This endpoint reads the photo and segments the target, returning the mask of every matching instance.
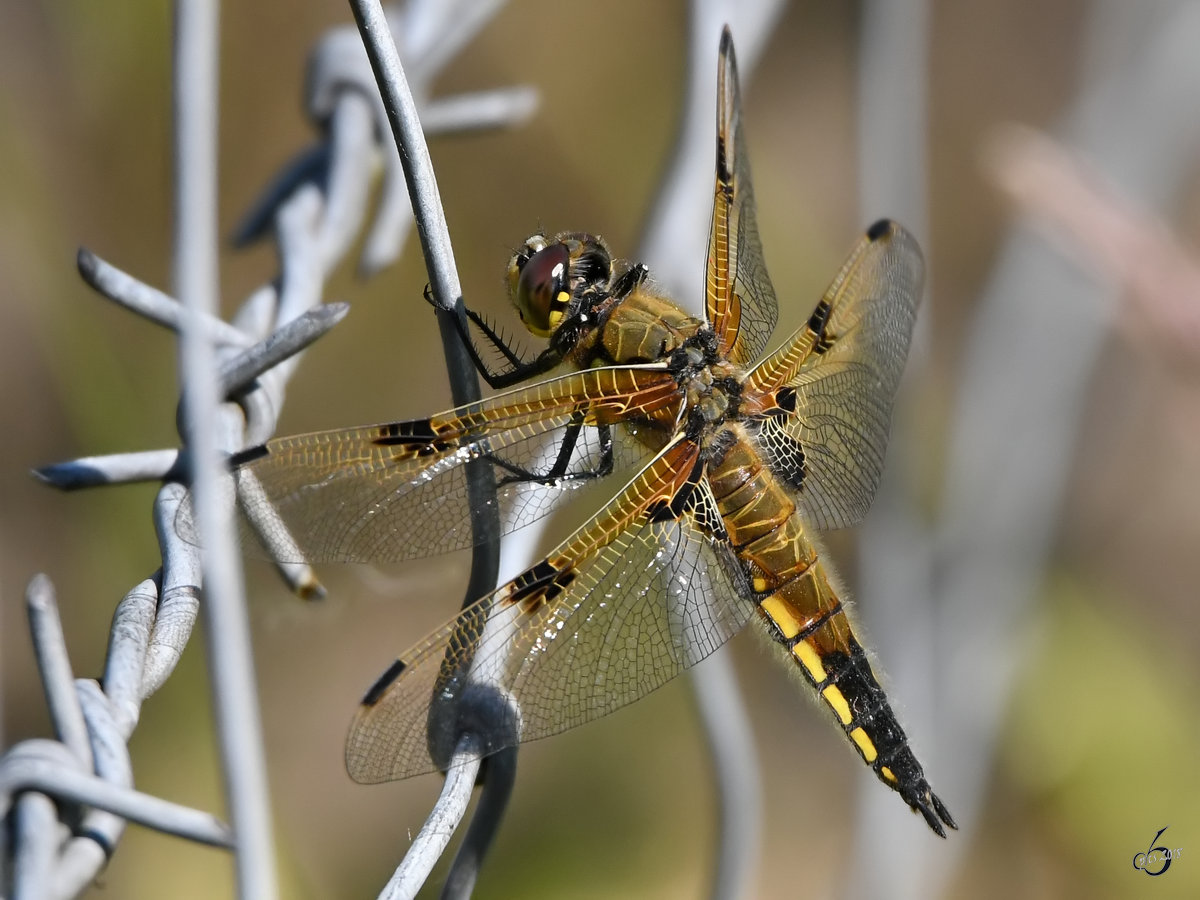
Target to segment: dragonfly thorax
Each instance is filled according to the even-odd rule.
[[[742,390],[742,374],[739,369],[719,355],[716,343],[716,337],[711,328],[704,325],[669,355],[668,366],[684,391],[684,405],[687,431],[692,438],[702,444],[707,444],[709,437],[717,432],[726,420],[737,416]]]

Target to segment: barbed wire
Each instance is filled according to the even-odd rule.
[[[58,741],[28,740],[9,748],[0,759],[0,801],[8,863],[5,881],[15,897],[70,897],[84,889],[111,856],[127,820],[208,844],[233,847],[233,832],[213,816],[133,790],[127,742],[138,721],[141,703],[170,677],[194,628],[204,583],[206,609],[214,599],[210,542],[203,553],[176,535],[175,522],[187,492],[179,481],[192,474],[193,456],[174,448],[84,458],[43,468],[36,475],[62,489],[150,480],[165,481],[153,505],[163,567],[129,591],[114,612],[104,673],[100,681],[73,678],[49,579],[39,575],[30,585],[27,603],[37,659]],[[186,389],[180,416],[185,435],[221,436],[225,452],[261,442],[271,435],[300,351],[345,316],[345,304],[320,305],[325,280],[364,224],[373,160],[380,155],[386,124],[361,43],[352,27],[333,30],[315,49],[310,66],[308,109],[326,136],[284,169],[238,230],[242,242],[273,230],[279,249],[280,273],[249,296],[228,325],[205,312],[188,311],[176,300],[83,249],[79,258],[80,275],[102,295],[174,331],[190,331],[204,344],[216,344],[217,369],[210,367],[213,397],[233,397],[215,410],[218,426],[192,424],[197,405]],[[524,87],[436,100],[428,99],[430,81],[500,5],[496,3],[443,4],[414,2],[388,20],[410,58],[431,131],[471,131],[519,121],[532,112],[533,94]],[[215,68],[215,18],[191,20],[197,4],[179,3],[177,66],[176,104],[199,106],[179,114],[198,116],[196,133],[181,127],[194,150],[211,136],[214,97],[186,97],[178,83],[200,90]],[[382,195],[358,265],[363,272],[375,272],[398,257],[410,222],[398,165],[385,150]],[[221,757],[240,851],[255,820],[268,823],[265,780],[244,757],[243,748],[226,747]],[[258,845],[238,854],[241,896],[270,897],[275,891],[269,827],[260,825]],[[241,663],[210,653],[210,667],[233,675],[214,682],[215,706],[229,706],[230,694],[246,692],[253,721],[258,717],[246,642]],[[215,265],[200,249],[193,276],[180,277],[179,293],[216,295]],[[318,596],[324,591],[308,564],[279,565],[287,584],[301,596]],[[193,215],[199,224],[178,225],[177,244],[203,243],[208,198]],[[221,635],[208,646],[227,646],[229,622],[208,619],[208,627]],[[178,158],[185,173],[212,162]],[[233,584],[233,617],[246,618]],[[231,554],[232,577],[241,580],[235,554]],[[241,734],[257,742],[257,727]],[[263,534],[280,533],[275,522]]]

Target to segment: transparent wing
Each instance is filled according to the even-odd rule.
[[[716,186],[706,274],[705,293],[708,319],[717,335],[719,351],[736,364],[749,367],[762,353],[777,322],[777,300],[766,269],[756,222],[755,203],[741,121],[740,96],[735,56],[730,31],[726,28],[722,36],[719,60]]]
[[[489,467],[496,483],[502,533],[514,530],[554,510],[579,487],[608,469],[626,468],[645,457],[647,448],[617,426],[677,400],[678,385],[661,367],[611,367],[573,373],[424,419],[279,438],[235,457],[239,498],[248,518],[268,528],[286,529],[298,560],[351,562],[394,561],[436,554],[473,544],[464,464],[474,459]],[[175,525],[183,539],[195,542],[190,506],[183,507]]]
[[[430,717],[431,698],[462,694],[473,681],[485,680],[510,699],[507,725],[486,749],[492,752],[519,740],[540,738],[589,721],[643,696],[717,649],[742,627],[754,609],[745,577],[726,536],[695,445],[681,437],[665,449],[594,518],[537,565],[477,603],[400,658],[367,696],[352,726],[346,752],[348,771],[357,782],[394,780],[434,769],[446,759],[459,729]],[[430,748],[427,727],[445,738]]]
[[[899,225],[883,219],[868,230],[804,326],[752,371],[748,384],[773,400],[759,422],[759,444],[770,463],[798,492],[802,511],[818,528],[829,529],[853,526],[866,514],[881,475],[894,396],[904,366],[923,283],[923,259],[915,239]]]

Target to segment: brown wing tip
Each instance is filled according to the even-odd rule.
[[[886,218],[882,218],[875,222],[867,229],[866,234],[867,238],[872,242],[876,242],[895,233],[898,228],[897,223],[890,219]]]
[[[726,186],[732,185],[736,163],[733,157],[737,150],[735,137],[738,126],[736,121],[739,114],[738,81],[736,61],[731,32],[727,24],[723,29],[721,37],[718,70],[717,143],[717,179]]]
[[[737,72],[736,58],[731,30],[728,25],[724,25],[722,32],[719,50],[719,73],[721,84],[721,94],[724,95],[726,88],[726,78],[736,86]]]

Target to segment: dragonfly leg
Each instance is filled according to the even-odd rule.
[[[614,281],[610,293],[613,298],[623,299],[629,295],[645,281],[650,271],[644,264],[639,263],[634,265]]]
[[[585,480],[600,478],[611,473],[614,465],[612,437],[610,427],[606,425],[596,426],[601,446],[601,456],[593,468],[571,471],[569,465],[576,449],[583,425],[582,414],[577,414],[566,428],[555,460],[549,469],[540,473],[521,467],[499,457],[489,454],[485,456],[493,464],[509,473],[498,482],[500,486],[513,483],[533,483],[549,485],[562,481]]]
[[[480,315],[466,306],[460,297],[452,310],[442,312],[452,316],[456,328],[481,377],[493,388],[508,387],[545,373],[557,366],[562,360],[562,352],[553,345],[530,361],[524,360],[511,347]],[[505,360],[507,367],[496,371],[484,360],[471,327],[472,323],[476,327],[488,346]],[[439,309],[432,296],[431,289],[427,284],[424,294],[425,300]]]

